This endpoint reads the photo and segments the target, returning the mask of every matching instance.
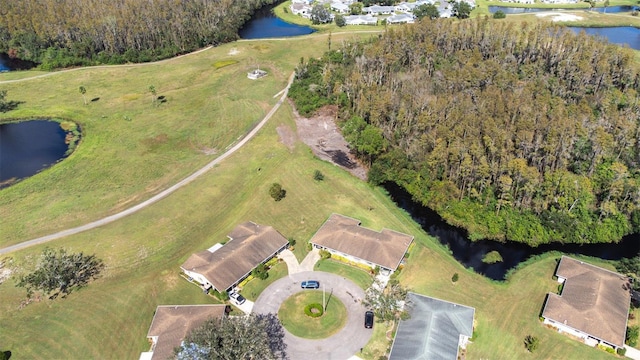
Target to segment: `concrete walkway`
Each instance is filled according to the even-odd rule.
[[[287,345],[287,353],[292,360],[343,360],[352,359],[368,342],[372,334],[372,329],[365,329],[363,324],[365,308],[362,304],[365,295],[363,290],[351,281],[335,274],[317,271],[313,272],[303,271],[278,280],[265,289],[254,303],[253,309],[256,314],[277,313],[282,303],[293,294],[303,291],[313,291],[300,288],[300,281],[312,279],[320,282],[328,294],[330,293],[341,301],[347,309],[347,317],[345,327],[329,338],[314,340],[297,337],[285,330],[285,341]]]
[[[310,271],[314,271],[314,267],[316,262],[320,259],[319,250],[315,249],[308,253],[301,263],[298,263],[297,259],[291,251],[287,249],[281,252],[278,256],[280,258],[287,264],[288,270],[288,275],[296,274],[301,272]]]
[[[636,360],[640,360],[640,350],[634,348],[626,345],[624,347],[626,350],[625,356],[632,359]]]

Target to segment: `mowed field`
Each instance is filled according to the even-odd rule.
[[[592,359],[613,357],[543,328],[538,318],[546,292],[558,290],[552,276],[558,254],[551,254],[520,268],[507,283],[496,283],[462,268],[438,242],[430,237],[380,189],[367,184],[331,164],[319,160],[299,141],[289,148],[279,140],[278,127],[296,131],[292,108],[286,102],[260,133],[242,149],[197,180],[150,207],[112,224],[46,244],[96,255],[107,264],[103,277],[64,299],[44,300],[19,308],[26,292],[15,287],[15,277],[0,284],[0,350],[12,350],[13,359],[137,359],[140,352],[149,350],[146,335],[157,305],[211,303],[215,301],[179,276],[179,266],[192,254],[223,240],[237,224],[248,220],[274,227],[286,237],[296,238],[299,250],[331,213],[339,213],[362,220],[362,226],[378,230],[384,227],[414,235],[417,242],[399,279],[414,291],[476,308],[476,334],[467,352],[467,359]],[[0,83],[0,89],[7,89],[10,100],[25,101],[17,111],[2,114],[2,119],[32,117],[59,117],[79,122],[85,136],[76,153],[59,164],[0,193],[0,247],[98,219],[135,204],[172,185],[218,155],[256,124],[277,100],[273,96],[279,92],[302,57],[318,56],[328,47],[326,33],[288,40],[243,41],[151,65],[83,69],[16,83]],[[5,263],[18,273],[45,248],[38,246],[8,255]],[[362,354],[365,359],[377,359],[387,347],[383,328],[377,323],[373,339]],[[523,345],[524,335],[536,335],[542,340],[536,354],[527,353]],[[267,192],[273,182],[279,182],[288,193],[282,201],[274,202]],[[246,79],[246,72],[258,66],[270,74],[256,82]],[[150,85],[169,100],[159,106],[151,103]],[[101,98],[84,106],[78,87],[86,86],[88,99]],[[333,46],[355,35],[332,34]],[[325,174],[325,181],[313,181],[315,169]],[[461,278],[455,285],[450,280],[455,271]]]

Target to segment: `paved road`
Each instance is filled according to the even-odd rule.
[[[365,295],[363,290],[351,281],[337,275],[316,271],[314,272],[302,272],[290,275],[275,282],[265,289],[254,303],[253,312],[258,313],[277,313],[283,301],[292,295],[301,291],[309,291],[300,288],[300,282],[306,280],[318,280],[328,293],[333,289],[333,295],[342,301],[347,309],[348,317],[345,326],[337,333],[329,338],[318,340],[313,340],[296,337],[285,330],[285,341],[288,345],[287,353],[292,360],[346,360],[357,354],[368,342],[372,334],[372,330],[363,327],[365,309],[361,302]]]
[[[280,98],[271,110],[265,116],[258,125],[253,128],[246,136],[235,145],[227,151],[191,175],[165,190],[145,201],[123,211],[78,227],[61,231],[53,234],[30,240],[4,248],[0,249],[0,255],[6,254],[12,252],[28,247],[44,243],[105,225],[120,219],[136,212],[160,200],[186,185],[202,175],[235,152],[253,138],[279,108],[286,98],[295,73],[292,73],[285,89],[280,92],[282,94]]]

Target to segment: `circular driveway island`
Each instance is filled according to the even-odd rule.
[[[254,303],[253,312],[262,314],[271,313],[277,314],[282,303],[293,294],[303,291],[310,291],[300,288],[300,282],[307,280],[316,280],[320,282],[320,291],[325,290],[327,298],[334,296],[341,300],[347,309],[346,325],[335,334],[327,338],[315,340],[302,338],[293,335],[285,329],[285,341],[287,345],[286,351],[290,359],[295,360],[346,360],[355,355],[366,345],[372,334],[372,329],[364,329],[364,313],[366,309],[361,303],[365,295],[363,290],[351,281],[335,274],[315,271],[308,271],[290,275],[278,280],[265,289]]]

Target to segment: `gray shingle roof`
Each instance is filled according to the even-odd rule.
[[[312,243],[347,254],[362,259],[389,269],[395,270],[398,266],[403,258],[409,246],[413,240],[413,236],[387,229],[377,232],[360,226],[360,221],[352,218],[337,214],[332,214],[316,233],[310,241]]]
[[[213,253],[207,250],[192,255],[181,267],[182,269],[195,272],[203,275],[217,290],[222,291],[226,290],[250,272],[257,266],[272,256],[288,244],[288,240],[272,227],[259,225],[249,221],[238,226],[228,235],[231,240]]]
[[[565,279],[561,296],[549,292],[542,316],[546,318],[566,325],[617,346],[623,346],[625,338],[627,321],[631,297],[629,279],[622,275],[563,255],[557,268],[556,275]]]
[[[469,307],[437,299],[414,293],[409,293],[408,297],[410,304],[409,313],[411,317],[400,322],[390,355],[389,360],[456,360],[457,358],[460,335],[471,337],[473,333],[474,308]]]

